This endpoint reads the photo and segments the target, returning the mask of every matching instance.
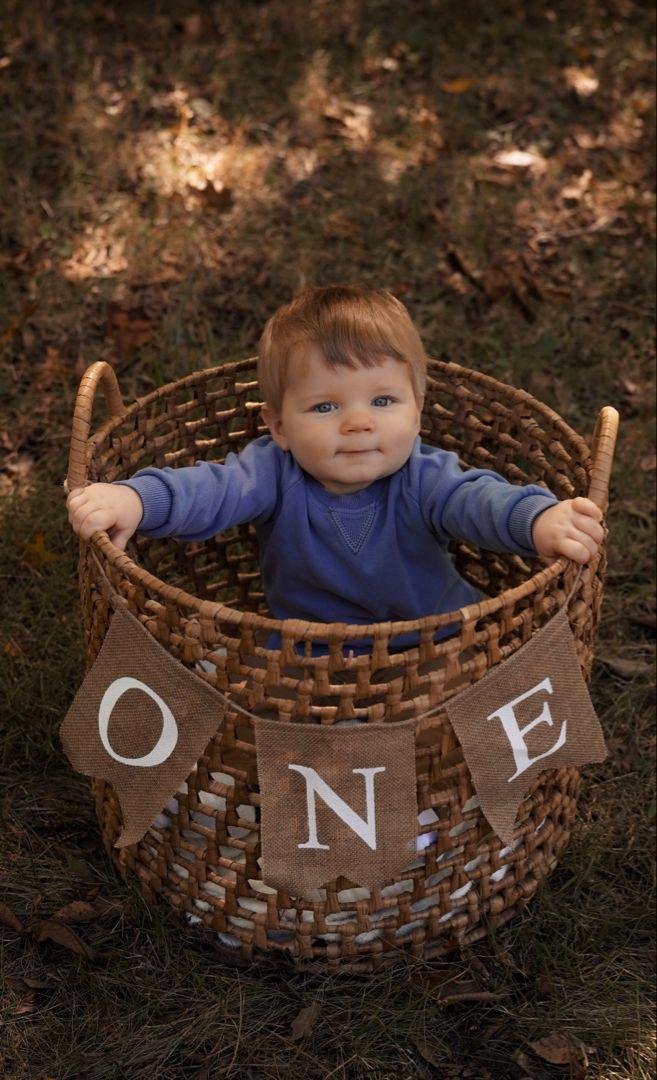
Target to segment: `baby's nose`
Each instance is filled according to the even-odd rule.
[[[348,411],[345,415],[343,421],[343,430],[350,431],[371,430],[374,425],[373,418],[369,410],[362,408],[355,408]]]

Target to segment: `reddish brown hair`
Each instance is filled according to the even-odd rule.
[[[418,333],[404,305],[388,292],[347,285],[331,285],[306,290],[289,303],[276,311],[266,324],[259,345],[258,378],[262,396],[273,413],[279,414],[287,381],[290,355],[295,346],[311,343],[318,347],[329,367],[376,366],[385,357],[391,357],[408,365],[417,400],[424,396],[427,357]]]

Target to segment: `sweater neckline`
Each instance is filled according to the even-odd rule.
[[[364,488],[352,494],[340,495],[329,492],[316,480],[306,473],[309,490],[315,501],[330,509],[339,511],[360,510],[371,505],[379,500],[389,483],[389,477],[383,477]]]

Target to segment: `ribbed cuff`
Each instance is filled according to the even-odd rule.
[[[143,507],[143,515],[138,527],[139,532],[155,532],[164,526],[170,515],[172,498],[169,488],[156,477],[149,475],[144,475],[124,481],[119,481],[115,483],[132,488],[140,497]]]
[[[529,495],[520,500],[513,509],[508,519],[508,530],[513,540],[520,546],[533,553],[536,551],[532,536],[534,522],[540,514],[558,502],[553,496],[546,492],[546,496],[538,495]]]

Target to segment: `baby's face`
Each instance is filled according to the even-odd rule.
[[[387,356],[375,367],[348,367],[328,368],[317,345],[307,345],[294,351],[290,359],[288,386],[284,394],[280,415],[274,416],[269,409],[263,412],[274,439],[282,449],[290,451],[300,466],[332,493],[338,495],[353,494],[379,479],[395,472],[407,462],[420,426],[421,402],[417,400],[407,365]]]

